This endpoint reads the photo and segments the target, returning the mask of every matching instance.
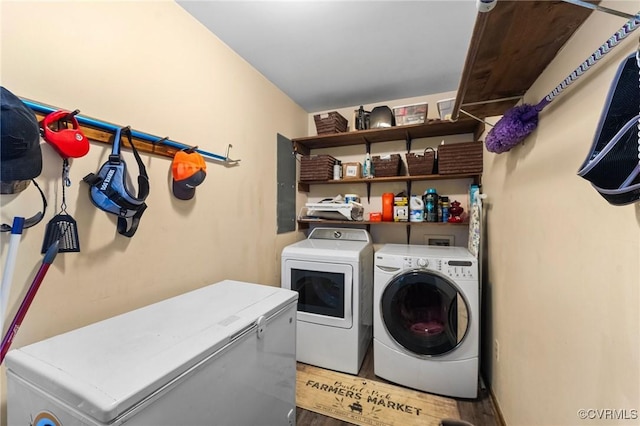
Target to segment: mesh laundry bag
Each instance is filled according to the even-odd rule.
[[[639,126],[640,112],[640,77],[638,63],[635,53],[626,58],[620,66],[612,83],[595,135],[593,144],[587,158],[578,171],[578,175],[590,181],[595,189],[612,205],[623,205],[632,203],[640,199],[640,130]]]

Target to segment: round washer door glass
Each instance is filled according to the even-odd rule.
[[[469,328],[469,322],[467,301],[454,283],[442,275],[424,270],[411,270],[393,278],[385,288],[381,300],[382,322],[395,341],[407,350],[420,355],[442,355],[456,348],[464,338]]]

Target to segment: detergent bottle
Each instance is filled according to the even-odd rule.
[[[424,204],[422,198],[419,196],[411,196],[410,201],[410,222],[424,222]]]
[[[437,222],[438,214],[437,215],[438,198],[437,191],[433,188],[429,188],[425,194],[423,202],[425,207],[425,220],[428,222]]]

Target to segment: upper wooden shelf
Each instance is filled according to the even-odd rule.
[[[424,124],[408,125],[386,128],[355,131],[306,137],[293,139],[295,151],[307,155],[311,149],[336,147],[401,140],[410,140],[421,138],[469,133],[473,134],[473,140],[478,140],[484,129],[484,124],[473,119],[460,117],[456,122],[436,120],[430,120]]]
[[[467,117],[459,109],[481,118],[500,115],[518,103],[518,98],[499,102],[483,103],[493,100],[516,97],[522,97],[556,55],[561,48],[594,10],[561,1],[506,1],[500,0],[490,12],[478,13],[459,86],[452,116],[460,118]],[[588,2],[598,4],[600,0]],[[573,70],[567,70],[567,75]]]

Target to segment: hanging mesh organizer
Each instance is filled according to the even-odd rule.
[[[593,187],[612,205],[623,205],[632,203],[640,199],[640,68],[635,53],[626,58],[620,66],[612,83],[595,135],[593,144],[587,158],[578,171],[578,175],[591,182]]]

